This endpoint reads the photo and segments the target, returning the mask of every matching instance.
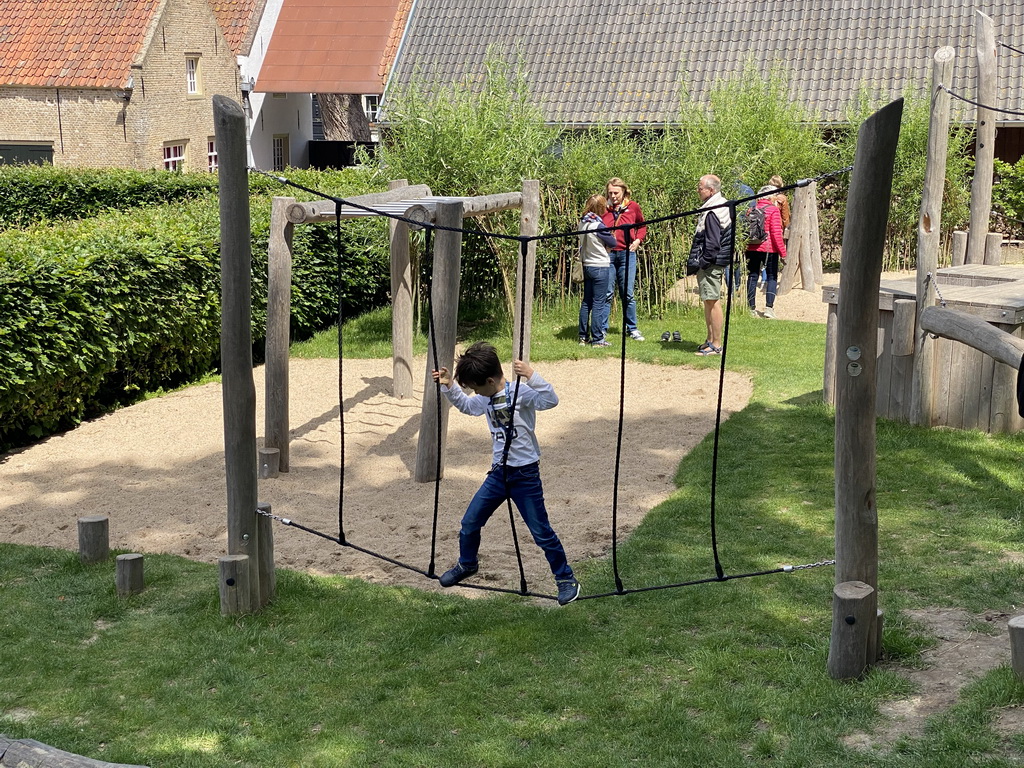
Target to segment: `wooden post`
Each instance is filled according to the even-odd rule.
[[[527,245],[525,262],[521,255],[517,253],[516,301],[514,311],[513,336],[513,359],[519,358],[527,362],[530,358],[532,311],[536,265],[536,240],[531,240]],[[539,232],[540,204],[540,180],[524,180],[521,200],[520,235],[526,237],[536,236]],[[522,325],[522,337],[519,336]]]
[[[826,324],[826,342],[823,387],[823,402],[829,405],[835,405],[835,396],[837,369],[837,347],[838,325],[837,304],[829,302]]]
[[[992,265],[999,266],[1002,262],[1002,254],[1001,250],[1003,237],[1002,233],[995,233],[989,232],[986,236],[983,262],[987,265]]]
[[[947,46],[939,49],[933,57],[932,86],[932,102],[929,129],[924,187],[919,217],[918,234],[916,290],[918,315],[935,302],[941,231],[942,205],[948,150],[950,96],[942,87],[950,82],[955,54],[954,48]],[[912,424],[930,426],[934,423],[933,379],[934,373],[934,343],[923,329],[918,318],[914,347],[915,356],[912,377],[910,420]]]
[[[838,583],[833,590],[833,619],[827,667],[829,675],[835,679],[855,679],[861,677],[867,668],[877,660],[873,657],[869,658],[877,642],[875,618],[877,614],[877,597],[875,589],[860,581]]]
[[[141,592],[144,587],[144,559],[142,554],[123,554],[116,557],[116,567],[115,578],[116,590],[119,597],[124,597]]]
[[[258,475],[259,479],[271,479],[279,477],[281,451],[277,448],[258,448],[259,461],[258,466]]]
[[[268,249],[268,287],[265,376],[265,448],[279,450],[278,469],[282,472],[288,472],[290,462],[289,389],[290,312],[293,224],[287,220],[287,210],[296,201],[291,197],[274,197],[272,203]]]
[[[145,766],[114,763],[86,757],[65,751],[33,739],[8,739],[0,735],[0,768],[146,768]]]
[[[249,613],[252,609],[252,593],[250,573],[250,557],[243,554],[221,556],[218,561],[220,582],[219,588],[221,611],[222,615],[232,615]]]
[[[960,266],[965,263],[967,246],[968,234],[965,230],[954,230],[952,234],[951,245],[951,266]]]
[[[435,367],[453,369],[459,302],[462,239],[461,232],[438,230],[434,236],[434,257],[431,302],[431,311],[438,358]],[[414,478],[418,482],[434,482],[438,476],[437,430],[441,433],[441,454],[440,473],[443,477],[447,426],[448,404],[442,396],[439,423],[438,418],[438,392],[432,378],[435,362],[428,350]],[[462,202],[455,201],[438,203],[435,220],[439,226],[462,228]]]
[[[264,606],[274,599],[276,592],[276,576],[274,556],[273,520],[269,517],[259,514],[257,519],[260,547],[258,562],[260,593],[260,607]],[[257,503],[257,508],[267,513],[271,512],[271,504],[263,502]]]
[[[878,336],[878,296],[896,150],[904,101],[900,98],[872,115],[861,125],[848,198],[842,250],[837,340],[836,433],[835,441],[836,583],[860,581],[877,591],[877,514],[875,492],[876,443],[876,367]],[[867,614],[867,634],[835,636],[836,620],[833,624],[833,642],[861,642],[874,632],[875,603]],[[866,646],[842,650],[843,657],[866,658]]]
[[[915,351],[915,330],[917,302],[912,299],[896,299],[893,305],[893,322],[891,338],[891,354],[895,357],[913,355]]]
[[[411,265],[409,227],[406,223],[391,219],[390,224],[390,265],[391,273],[393,378],[392,393],[395,397],[404,398],[413,395],[412,372],[413,342],[414,333],[413,322],[413,287]],[[389,190],[408,186],[406,178],[389,181]]]
[[[257,483],[257,463],[255,389],[252,372],[251,295],[251,242],[244,113],[238,103],[216,94],[213,98],[214,121],[219,160],[219,194],[222,298],[221,357],[227,499],[228,551],[230,555],[254,556],[260,551],[256,525]],[[259,605],[258,574],[253,572],[244,585],[252,594],[232,600],[230,605]]]
[[[109,556],[109,523],[108,516],[87,516],[78,519],[79,556],[82,563],[90,564],[105,561]]]
[[[1024,615],[1018,615],[1009,619],[1008,624],[1011,654],[1011,667],[1013,671],[1019,679],[1024,680]]]
[[[991,108],[997,106],[997,69],[994,25],[992,19],[980,11],[975,12],[975,34],[977,54],[977,86],[975,91],[978,102],[987,108],[978,107],[976,114],[975,166],[971,189],[970,218],[966,259],[966,264],[980,264],[984,262],[985,241],[989,226],[994,168],[994,157],[996,126],[996,114]]]
[[[801,288],[805,291],[812,292],[816,291],[815,273],[810,245],[811,207],[813,203],[812,192],[809,186],[801,189],[803,202],[799,210],[800,222],[799,226],[800,248],[800,260],[799,264],[801,281]]]
[[[820,242],[820,226],[818,212],[818,203],[816,193],[817,182],[811,182],[808,188],[809,192],[808,250],[813,271],[815,285],[823,283],[823,269]]]
[[[787,260],[782,273],[779,278],[778,295],[783,296],[792,290],[796,282],[796,276],[802,273],[802,260],[806,257],[805,246],[809,243],[809,239],[804,237],[804,220],[802,215],[806,200],[805,187],[798,187],[794,192],[791,216],[790,233],[787,249]]]

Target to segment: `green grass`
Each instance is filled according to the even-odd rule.
[[[503,595],[479,600],[279,570],[277,600],[256,616],[220,617],[215,567],[170,556],[146,555],[146,592],[122,601],[114,594],[113,561],[87,568],[68,552],[0,544],[0,731],[101,759],[179,768],[193,766],[883,766],[917,768],[1014,765],[1024,756],[1024,739],[1000,740],[992,726],[998,708],[1024,704],[1024,687],[1004,666],[967,687],[956,707],[932,717],[924,738],[903,740],[890,753],[866,754],[844,747],[840,737],[879,724],[879,704],[914,693],[891,663],[914,664],[929,641],[901,611],[930,605],[1013,612],[1020,599],[1023,567],[1005,555],[1021,549],[1023,439],[879,422],[877,495],[880,525],[880,593],[886,616],[885,652],[889,661],[855,684],[833,682],[825,670],[831,617],[832,568],[579,602],[563,610]],[[833,415],[820,402],[824,328],[820,325],[756,321],[739,314],[731,327],[729,366],[750,373],[756,385],[750,405],[722,425],[717,497],[719,550],[727,574],[830,558],[833,551]],[[707,521],[712,443],[708,438],[679,463],[676,491],[619,547],[619,567],[628,588],[713,576]],[[690,310],[641,325],[653,340],[665,329],[682,330],[684,345],[629,344],[629,360],[714,367],[719,361],[691,355],[703,335],[703,316]],[[531,355],[534,362],[619,353],[576,346],[574,311],[550,309],[535,314]],[[376,313],[351,321],[345,334],[346,356],[387,355],[390,317]],[[461,336],[469,341],[491,336],[507,357],[511,346],[503,324],[480,312]],[[588,593],[612,588],[611,564],[603,559],[578,565]],[[296,348],[296,355],[333,354],[337,339],[330,333]]]

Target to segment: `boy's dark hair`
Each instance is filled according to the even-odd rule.
[[[476,387],[484,385],[488,378],[500,378],[503,374],[500,360],[494,346],[487,342],[476,342],[469,347],[457,360],[454,373],[456,381],[461,385],[468,385]]]

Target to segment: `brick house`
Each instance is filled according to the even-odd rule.
[[[206,0],[28,0],[6,0],[0,24],[0,162],[50,162],[59,166],[158,168],[193,171],[215,169],[216,162],[211,96],[218,93],[241,100],[237,60]]]

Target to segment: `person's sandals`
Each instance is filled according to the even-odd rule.
[[[661,341],[663,342],[667,342],[671,339],[671,335],[669,331],[665,331],[661,336]]]
[[[678,343],[682,341],[681,337],[681,333],[678,331],[674,331],[672,334],[672,341]]]
[[[694,354],[698,356],[719,356],[723,353],[721,348],[706,342],[707,346],[703,348],[699,348]]]
[[[702,352],[700,351],[706,350],[711,346],[710,341],[706,340],[697,348],[697,352]]]

